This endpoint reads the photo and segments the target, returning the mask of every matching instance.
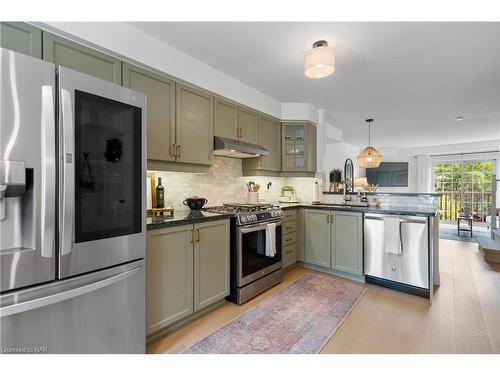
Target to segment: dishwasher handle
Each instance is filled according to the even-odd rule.
[[[399,223],[399,237],[401,252],[402,255],[404,251],[404,250],[402,234],[402,225],[404,221],[400,220]]]

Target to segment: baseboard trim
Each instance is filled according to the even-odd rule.
[[[146,337],[146,344],[149,344],[187,325],[197,319],[219,308],[228,303],[225,299],[216,302],[178,321],[151,334]]]
[[[297,264],[305,268],[306,268],[321,272],[331,275],[340,277],[351,280],[356,282],[365,283],[365,278],[366,277],[357,275],[351,274],[345,272],[334,270],[324,267],[311,264],[300,261],[298,261]]]

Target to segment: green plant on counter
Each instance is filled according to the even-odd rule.
[[[285,192],[292,192],[292,193],[294,192],[294,188],[292,186],[284,185],[281,189],[281,194],[283,197],[284,193]]]

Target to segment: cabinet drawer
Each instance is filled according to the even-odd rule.
[[[293,244],[297,243],[296,242],[296,232],[292,232],[283,235],[283,244],[281,245],[285,246]]]
[[[285,222],[292,221],[296,220],[297,214],[296,210],[284,210],[284,214],[283,221]]]
[[[288,222],[284,222],[282,225],[282,228],[283,234],[286,234],[297,231],[296,230],[296,221],[292,221]]]
[[[285,268],[297,262],[296,251],[296,246],[297,245],[293,244],[291,245],[285,246],[284,245],[282,255],[283,253],[282,260],[282,267]]]

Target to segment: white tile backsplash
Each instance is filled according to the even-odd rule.
[[[242,163],[241,159],[214,156],[213,164],[206,173],[189,173],[175,172],[153,171],[157,177],[162,177],[162,183],[165,188],[165,202],[172,202],[175,209],[186,209],[182,202],[187,198],[195,195],[209,199],[207,206],[220,205],[224,203],[235,202],[247,202],[247,192],[245,183],[252,181],[260,185],[260,200],[275,204],[280,199],[282,185],[290,185],[294,187],[298,200],[302,202],[312,202],[313,188],[316,181],[320,184],[320,192],[325,189],[320,178],[292,177],[272,177],[252,176],[242,177]],[[382,195],[378,196],[382,206],[417,207],[423,208],[437,206],[437,197],[421,197],[405,196]],[[343,195],[326,195],[321,195],[321,201],[327,203],[342,203]],[[271,182],[270,189],[266,187]]]
[[[310,201],[312,197],[313,183],[321,180],[312,178],[288,178],[282,177],[242,176],[242,163],[241,159],[214,156],[213,164],[206,173],[193,173],[152,171],[156,177],[162,177],[162,183],[165,188],[165,203],[172,201],[176,210],[187,208],[183,203],[184,199],[196,195],[208,199],[207,207],[230,202],[247,202],[247,192],[245,183],[252,181],[260,185],[260,200],[272,203],[278,202],[281,192],[281,187],[285,185],[291,185],[295,188],[298,199],[302,201]],[[270,189],[266,187],[271,182]]]

